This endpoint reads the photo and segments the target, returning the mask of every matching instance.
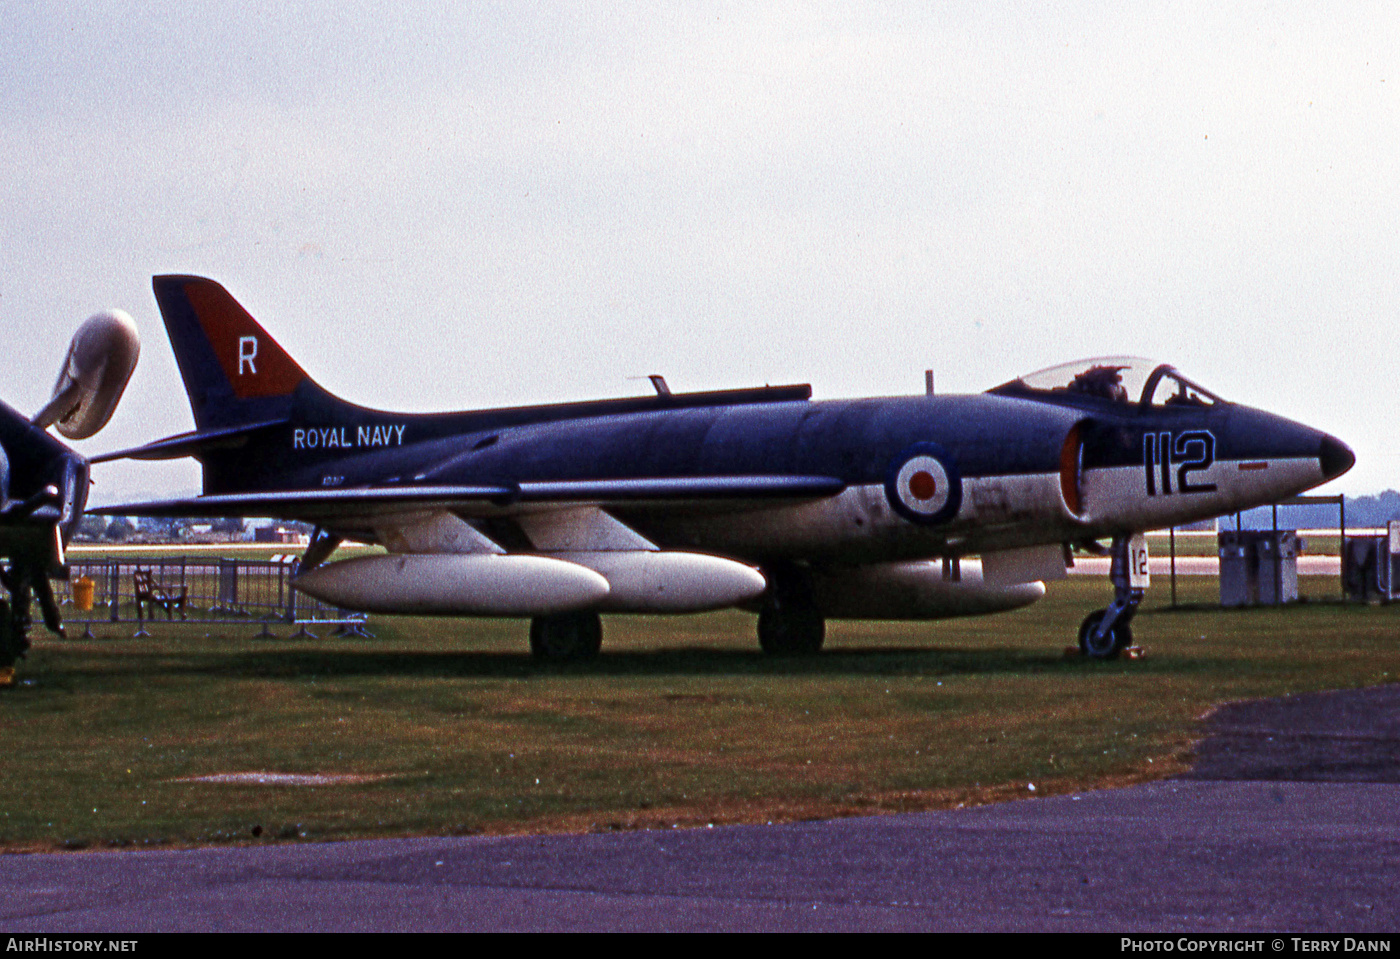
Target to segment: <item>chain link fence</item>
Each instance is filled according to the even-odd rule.
[[[260,560],[171,557],[133,559],[89,558],[71,560],[69,580],[55,583],[55,594],[66,624],[85,626],[84,636],[91,637],[93,624],[134,623],[137,637],[146,635],[145,624],[152,619],[203,624],[255,624],[261,627],[260,637],[273,637],[272,627],[278,623],[298,627],[292,638],[313,637],[311,626],[333,627],[336,634],[368,637],[365,614],[331,606],[293,589],[291,583],[297,556]]]

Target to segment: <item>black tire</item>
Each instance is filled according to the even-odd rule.
[[[1125,623],[1116,623],[1107,636],[1097,640],[1095,634],[1099,624],[1107,613],[1107,610],[1098,610],[1091,613],[1083,620],[1079,632],[1078,644],[1081,654],[1086,658],[1100,660],[1112,660],[1118,658],[1122,651],[1132,644],[1132,634],[1130,626]]]
[[[594,612],[572,612],[535,617],[532,621],[530,632],[531,653],[535,660],[553,662],[580,662],[595,659],[601,648],[602,636],[600,616]]]
[[[771,586],[758,617],[758,635],[761,647],[766,654],[779,656],[808,656],[818,654],[824,642],[825,622],[815,601],[809,577],[804,569],[796,567],[763,570]]]

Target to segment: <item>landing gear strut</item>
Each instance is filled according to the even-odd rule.
[[[556,662],[580,662],[593,659],[600,652],[602,637],[600,616],[595,612],[580,611],[533,617],[531,625],[530,642],[532,655],[537,661]]]
[[[1114,600],[1107,608],[1090,613],[1083,621],[1079,630],[1078,643],[1082,655],[1090,659],[1109,660],[1117,658],[1123,650],[1132,645],[1131,621],[1145,594],[1148,582],[1146,540],[1140,533],[1131,537],[1115,536],[1111,548],[1112,559],[1110,577],[1114,587]]]
[[[48,581],[41,570],[32,569],[27,565],[17,562],[8,567],[0,568],[0,584],[8,594],[9,599],[0,599],[0,686],[9,685],[14,671],[14,664],[25,655],[31,646],[28,635],[32,622],[31,608],[34,595],[38,594],[46,626],[58,635],[64,635]]]
[[[763,571],[770,585],[759,614],[758,633],[760,644],[765,654],[781,656],[804,656],[818,654],[824,642],[825,624],[815,599],[810,576],[804,568],[793,565],[767,567]]]

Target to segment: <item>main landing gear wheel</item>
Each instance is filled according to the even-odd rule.
[[[1124,622],[1116,622],[1104,637],[1097,636],[1099,624],[1107,614],[1107,610],[1098,610],[1091,613],[1083,620],[1079,632],[1078,643],[1081,654],[1087,658],[1103,660],[1116,659],[1124,649],[1132,645],[1132,634],[1130,626]]]
[[[824,642],[825,628],[824,620],[817,606],[809,578],[805,571],[796,567],[763,571],[771,587],[758,616],[758,634],[761,647],[766,654],[781,656],[810,656],[819,652]]]
[[[600,652],[602,637],[600,616],[594,612],[572,612],[533,617],[530,631],[530,643],[532,655],[536,660],[551,662],[580,662],[593,659]]]

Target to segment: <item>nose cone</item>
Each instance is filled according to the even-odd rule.
[[[1352,468],[1355,462],[1354,452],[1343,442],[1329,435],[1324,435],[1321,440],[1318,457],[1321,470],[1326,480],[1331,480],[1345,473]]]
[[[1257,504],[1296,495],[1346,473],[1355,464],[1355,454],[1344,442],[1315,428],[1257,409],[1238,406],[1229,411],[1228,425],[1217,434],[1217,459],[1238,461],[1236,484],[1246,499]]]

